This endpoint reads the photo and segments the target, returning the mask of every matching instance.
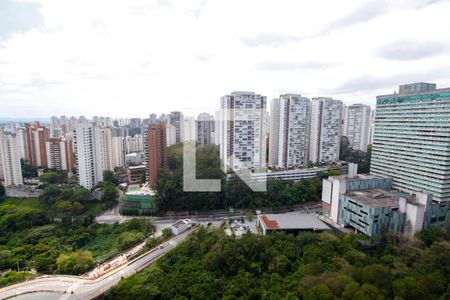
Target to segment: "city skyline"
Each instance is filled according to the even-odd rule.
[[[297,93],[309,98],[318,97],[331,97],[347,104],[361,103],[375,106],[375,96],[395,90],[399,83],[430,81],[446,87],[450,77],[446,71],[449,59],[450,23],[447,17],[450,11],[450,3],[446,1],[350,1],[346,4],[324,1],[310,3],[286,2],[282,6],[267,2],[231,2],[223,3],[195,0],[176,3],[172,1],[145,1],[114,3],[107,2],[66,4],[37,0],[22,2],[2,1],[0,12],[0,90],[1,118],[40,118],[55,115],[107,115],[113,117],[143,117],[149,114],[181,110],[192,116],[204,111],[212,113],[220,96],[232,91],[256,91],[270,100],[286,93]],[[18,16],[11,20],[10,15]]]

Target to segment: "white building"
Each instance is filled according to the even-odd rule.
[[[195,118],[186,116],[185,118],[184,116],[184,137],[183,141],[194,141],[196,140],[195,129]]]
[[[310,103],[309,99],[297,94],[282,94],[279,99],[273,99],[271,106],[271,123],[270,128],[271,134],[269,140],[269,163],[274,166],[280,169],[287,169],[306,165],[308,160],[309,115],[310,107]]]
[[[101,127],[95,127],[95,131],[99,131],[98,132],[100,140],[99,145],[99,149],[101,153],[101,158],[102,170],[104,171],[108,170],[112,171],[114,170],[113,163],[112,158],[113,160],[112,149],[112,135],[111,128],[109,127],[99,128]]]
[[[219,127],[220,147],[220,155],[222,168],[225,172],[233,170],[247,169],[253,171],[265,168],[266,162],[266,108],[266,97],[250,92],[234,92],[221,98],[221,107]]]
[[[26,153],[26,148],[25,133],[25,129],[23,128],[17,128],[14,133],[16,134],[17,143],[17,147],[20,157],[20,158],[25,160],[27,158]]]
[[[5,186],[18,185],[22,185],[23,182],[20,159],[20,154],[17,147],[17,136],[14,134],[5,134],[0,128],[0,179],[3,179],[5,183]]]
[[[112,137],[112,164],[113,168],[120,167],[124,167],[126,162],[125,161],[126,149],[127,151],[126,142],[126,138],[122,136],[115,136],[117,137]]]
[[[192,227],[192,223],[190,219],[183,219],[179,220],[170,226],[173,235],[178,235],[186,231]]]
[[[348,138],[351,147],[355,150],[367,151],[367,147],[369,142],[370,136],[370,131],[371,111],[370,106],[361,104],[353,104],[345,107],[344,114],[344,120],[342,134]]]
[[[166,133],[167,147],[171,146],[172,145],[176,144],[176,127],[173,125],[169,123],[166,123]]]
[[[275,98],[271,100],[270,109],[270,117],[269,121],[270,125],[269,130],[269,151],[268,164],[271,166],[278,166],[279,141],[280,121],[280,98]]]
[[[86,122],[80,122],[75,126],[74,137],[74,147],[76,155],[75,166],[77,170],[79,184],[85,188],[90,189],[103,179],[103,172],[107,170],[113,170],[111,158],[111,132],[110,128],[100,128]]]
[[[126,136],[126,153],[143,152],[144,148],[144,142],[143,135],[139,134],[136,134],[136,135],[132,137],[130,136]]]
[[[341,130],[342,102],[331,98],[320,97],[318,98],[313,98],[311,102],[310,124],[309,139],[309,158],[308,160],[314,163],[331,163],[337,161],[339,157]]]

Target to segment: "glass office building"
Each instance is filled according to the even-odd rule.
[[[432,194],[434,202],[450,201],[450,88],[436,89],[436,84],[420,83],[401,85],[398,93],[377,97],[374,139],[370,173],[375,175],[393,178],[393,188],[406,193],[423,192]]]

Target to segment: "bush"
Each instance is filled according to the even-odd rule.
[[[73,252],[69,254],[60,254],[57,260],[57,264],[58,272],[61,273],[78,275],[90,270],[92,266],[94,266],[95,262],[92,255],[91,251],[85,251],[81,250],[79,251]]]
[[[3,286],[17,282],[22,281],[29,276],[30,276],[33,274],[29,272],[23,272],[11,271],[7,273],[2,277],[0,277],[0,287]]]
[[[141,241],[145,238],[143,233],[139,232],[124,232],[119,236],[118,241],[119,248],[122,250],[125,250],[136,244]]]
[[[172,230],[169,228],[164,228],[162,232],[162,235],[164,239],[167,239],[171,237],[172,235]]]
[[[428,246],[430,246],[435,242],[447,239],[447,234],[444,228],[435,226],[432,226],[416,234],[416,237],[421,240]]]
[[[39,175],[39,181],[43,183],[51,184],[55,184],[60,183],[64,181],[64,175],[60,174],[56,172],[48,172],[44,174],[43,173],[40,177]]]

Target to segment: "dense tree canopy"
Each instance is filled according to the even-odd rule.
[[[188,240],[184,242],[158,262],[142,272],[124,280],[117,286],[104,295],[102,299],[331,299],[360,299],[448,299],[450,295],[450,243],[446,241],[436,241],[429,246],[416,242],[405,242],[399,246],[390,242],[380,247],[364,251],[359,248],[356,235],[336,236],[330,232],[316,233],[301,233],[297,236],[280,233],[264,236],[249,234],[240,239],[227,236],[220,230],[209,231],[203,227]]]
[[[369,145],[366,152],[360,150],[356,150],[352,148],[348,139],[346,136],[342,136],[340,144],[340,155],[339,159],[342,160],[358,164],[358,173],[370,173],[370,164],[372,149],[372,145]]]
[[[59,273],[79,275],[89,270],[95,263],[94,259],[91,252],[84,250],[81,250],[67,254],[60,254],[57,259],[57,269]]]
[[[35,167],[22,159],[21,160],[21,164],[22,174],[24,178],[30,178],[37,177],[37,167]]]
[[[50,184],[54,184],[61,183],[65,181],[65,175],[57,172],[48,172],[39,176],[39,181],[43,183]]]
[[[103,202],[87,202],[81,209],[79,202],[56,199],[50,202],[41,201],[31,198],[26,199],[12,198],[7,198],[0,201],[0,270],[19,267],[26,270],[36,268],[38,272],[51,274],[56,272],[77,274],[84,271],[92,265],[88,253],[78,251],[89,251],[95,261],[100,262],[118,253],[123,249],[135,244],[138,240],[144,241],[144,237],[154,232],[154,226],[146,219],[134,219],[122,224],[114,224],[110,225],[93,223],[94,217],[88,213],[97,211],[98,205],[103,206]],[[132,240],[128,236],[132,234]]]
[[[226,209],[230,207],[241,208],[273,207],[285,205],[289,205],[301,203],[307,201],[315,201],[320,199],[322,185],[319,179],[304,180],[296,183],[292,182],[277,180],[268,181],[267,186],[267,192],[253,192],[238,176],[232,175],[227,181],[220,167],[219,153],[216,145],[210,145],[197,148],[196,155],[196,177],[199,179],[221,179],[222,185],[222,192],[183,192],[183,145],[174,145],[168,148],[168,164],[169,168],[160,172],[157,189],[158,199],[158,209],[161,211],[178,210],[183,211],[196,211],[218,209]]]

